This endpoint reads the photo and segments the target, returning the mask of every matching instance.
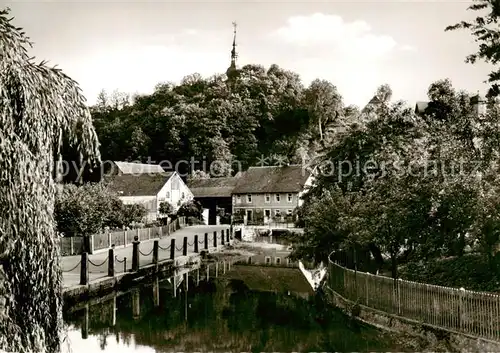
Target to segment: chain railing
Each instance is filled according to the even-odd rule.
[[[145,254],[146,253],[143,253],[140,249],[139,252],[141,255],[146,257],[151,255],[153,252],[154,248],[152,249],[151,250],[151,251]]]
[[[198,254],[201,244],[205,250],[212,248],[218,249],[221,246],[230,245],[230,240],[229,229],[223,229],[218,231],[214,231],[212,236],[208,236],[208,232],[204,234],[204,238],[200,239],[199,235],[195,235],[193,241],[189,242],[188,237],[184,237],[181,246],[176,246],[176,238],[170,238],[171,245],[161,247],[160,240],[155,240],[153,244],[153,248],[148,252],[141,251],[138,237],[134,240],[132,250],[132,271],[138,271],[140,257],[147,257],[152,255],[152,264],[157,264],[161,261],[173,260],[178,256],[186,256],[190,253]],[[89,273],[98,273],[89,271],[91,265],[96,268],[104,266],[107,262],[108,277],[115,277],[115,263],[123,264],[123,273],[127,273],[127,257],[119,258],[115,253],[116,250],[112,246],[109,250],[108,256],[100,262],[93,261],[89,258],[89,254],[85,252],[81,254],[81,259],[71,269],[65,270],[63,268],[62,272],[67,273],[73,272],[80,267],[80,284],[85,285],[89,284]],[[169,252],[169,255],[160,259],[160,250]],[[177,254],[182,251],[182,255]]]
[[[64,273],[67,272],[71,272],[73,271],[81,265],[81,260],[79,260],[76,264],[75,266],[68,270],[64,270],[63,268],[62,272]]]

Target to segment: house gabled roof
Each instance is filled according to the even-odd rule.
[[[188,186],[195,198],[206,197],[231,197],[232,192],[239,178],[233,177],[226,177],[224,178],[218,178],[196,179],[192,180],[188,182]]]
[[[126,174],[110,176],[104,179],[105,182],[110,190],[117,193],[120,196],[156,196],[166,183],[176,172],[162,172],[164,173],[140,174],[136,175],[132,174]]]
[[[165,173],[164,169],[159,165],[125,162],[114,161],[113,163],[116,165],[119,174],[133,174],[156,173]]]
[[[423,114],[429,105],[429,102],[419,101],[420,102],[416,102],[415,109],[415,113],[418,114]]]
[[[305,183],[311,174],[311,171],[300,165],[290,165],[281,167],[277,166],[255,167],[251,167],[240,176],[233,191],[233,194],[248,193],[285,193],[289,192],[293,193],[302,191]]]

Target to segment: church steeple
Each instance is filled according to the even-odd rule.
[[[237,52],[236,51],[236,33],[237,23],[233,21],[233,40],[231,54],[231,60],[230,67],[227,69],[226,74],[228,78],[228,80],[232,80],[235,79],[238,73],[236,66],[236,60],[238,56]]]

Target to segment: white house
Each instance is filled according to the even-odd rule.
[[[183,203],[193,200],[194,198],[192,193],[177,172],[165,172],[160,166],[144,164],[119,162],[114,162],[117,167],[117,171],[106,177],[105,181],[110,189],[118,194],[119,198],[125,204],[141,204],[145,206],[148,211],[148,220],[153,221],[157,219],[159,214],[159,205],[163,202],[169,202],[173,207],[175,212]]]

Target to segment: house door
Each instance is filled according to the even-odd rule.
[[[252,210],[246,210],[247,221],[252,221],[252,214],[253,214]]]

